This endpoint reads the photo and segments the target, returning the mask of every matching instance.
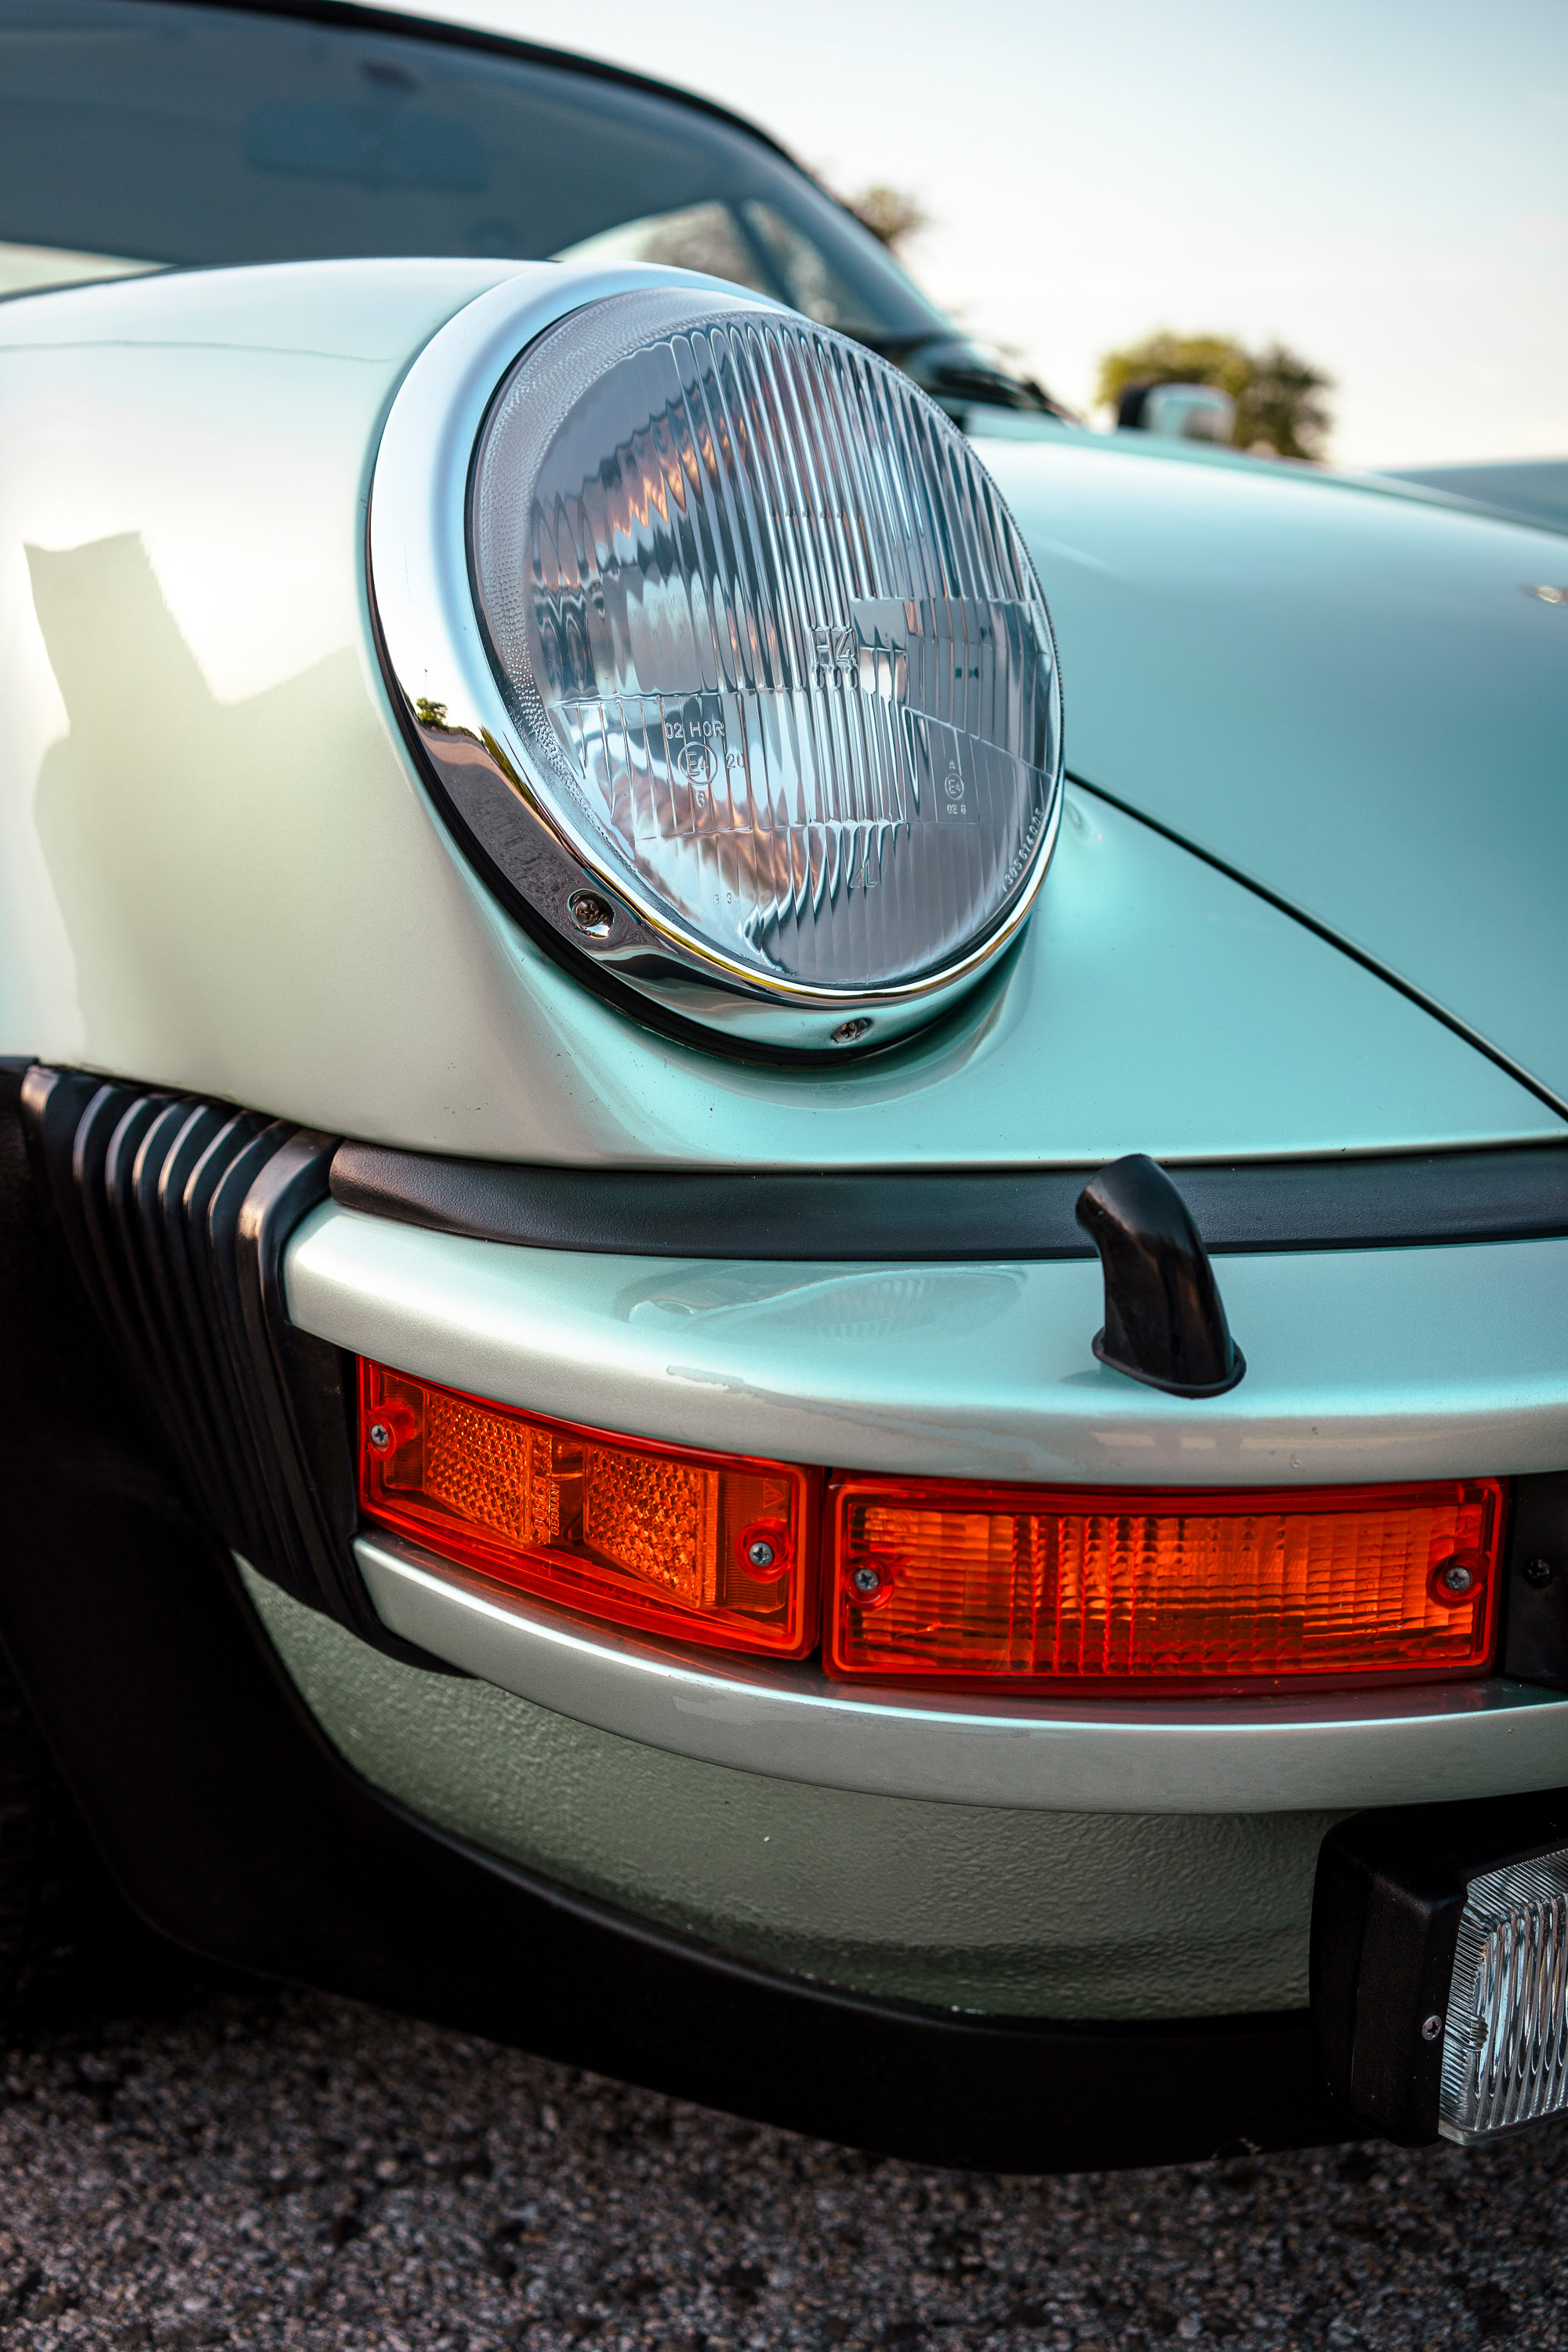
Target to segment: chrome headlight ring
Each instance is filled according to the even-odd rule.
[[[566,949],[664,1024],[673,1020],[741,1050],[821,1053],[889,1045],[946,1011],[1015,940],[1038,892],[1060,823],[1062,763],[1059,677],[1049,618],[1021,537],[993,485],[942,413],[889,365],[765,299],[683,270],[535,265],[466,305],[417,355],[392,404],[373,473],[367,551],[371,606],[390,683],[444,817],[533,933]],[[586,399],[629,368],[671,367],[675,349],[715,353],[683,462],[662,457],[677,503],[703,466],[773,572],[717,650],[736,675],[697,676],[690,645],[652,679],[624,654],[626,615],[680,589],[701,614],[715,603],[711,585],[669,577],[670,535],[626,550],[626,514],[589,525],[600,652],[576,651],[555,676],[555,638],[530,633],[531,610],[561,597],[536,526],[540,498],[563,499],[556,457]],[[802,396],[832,404],[835,375],[889,420],[881,452],[832,471],[852,434],[840,415],[811,428],[827,480],[814,485],[799,447]],[[968,819],[961,863],[984,881],[968,924],[942,819]],[[868,916],[858,895],[891,873],[902,884],[905,933],[888,952],[891,893]],[[773,377],[752,373],[721,415],[712,372],[762,352]],[[763,779],[766,729],[816,755]],[[742,478],[772,429],[773,506]],[[790,525],[820,563],[779,560],[776,522],[786,507]],[[564,475],[598,497],[577,435]],[[798,378],[777,394],[790,433],[768,415],[783,355]],[[701,919],[720,877],[735,918]],[[630,804],[617,756],[643,797],[616,833],[614,815]],[[637,446],[611,436],[605,480]],[[902,512],[906,540],[890,554],[889,516]],[[891,782],[868,779],[868,740]]]

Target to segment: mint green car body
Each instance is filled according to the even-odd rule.
[[[386,407],[425,341],[511,264],[344,262],[154,278],[17,300],[0,310],[0,1051],[237,1101],[331,1133],[454,1155],[588,1168],[851,1169],[1093,1167],[1131,1150],[1189,1166],[1568,1140],[1568,611],[1534,593],[1568,574],[1568,541],[1410,493],[1048,426],[979,438],[1031,545],[1060,638],[1070,781],[1061,840],[1022,944],[941,1027],[894,1051],[827,1070],[754,1065],[656,1034],[596,998],[517,929],[461,858],[409,757],[374,647],[363,559],[365,508]],[[1305,2000],[1310,1872],[1325,1822],[1359,1806],[1542,1787],[1568,1779],[1568,1701],[1503,1684],[1218,1712],[1029,1706],[918,1725],[920,1754],[783,1730],[779,1695],[731,1679],[607,1698],[581,1654],[544,1666],[452,1651],[473,1681],[424,1677],[249,1577],[258,1612],[327,1735],[379,1788],[489,1852],[743,1955],[853,1990],[1012,2015],[1142,2019],[1286,2009]],[[468,1390],[661,1439],[873,1469],[1138,1485],[1285,1484],[1560,1470],[1568,1465],[1568,1241],[1237,1255],[1222,1275],[1248,1377],[1229,1397],[1193,1404],[1133,1385],[1092,1359],[1100,1281],[1093,1261],[897,1267],[573,1256],[382,1225],[327,1203],[291,1245],[289,1311],[315,1334]],[[422,1594],[368,1541],[360,1556],[388,1624],[436,1647]]]

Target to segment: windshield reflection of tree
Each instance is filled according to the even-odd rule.
[[[784,301],[818,322],[854,335],[876,339],[884,325],[836,272],[817,244],[777,207],[755,197],[737,203],[716,199],[627,222],[563,248],[554,257],[563,260],[625,261],[689,268]]]

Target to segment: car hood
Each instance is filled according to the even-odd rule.
[[[370,631],[363,568],[366,493],[386,406],[411,358],[452,315],[516,265],[353,261],[164,276],[0,304],[0,1051],[245,1105],[334,1133],[442,1154],[575,1166],[781,1169],[1090,1167],[1138,1150],[1176,1164],[1411,1153],[1563,1136],[1563,1119],[1501,1067],[1323,938],[1093,791],[1073,788],[1039,903],[1016,948],[947,1019],[890,1053],[824,1067],[769,1066],[655,1034],[584,985],[510,919],[428,800],[400,730]],[[1153,592],[1120,585],[1110,553],[1058,558],[1040,546],[1068,632],[1068,693],[1094,673],[1095,626],[1110,638]],[[1076,461],[1092,489],[1179,469],[1125,461],[1096,476],[1093,442]],[[1052,516],[1068,491],[1012,468],[1014,495]],[[1058,546],[1087,548],[1089,523],[1051,523]],[[1099,625],[1079,577],[1115,590]],[[1114,722],[1115,660],[1096,698]]]
[[[983,447],[1030,542],[1061,638],[1069,771],[1280,898],[1443,1012],[1561,1107],[1568,1097],[1568,612],[1532,592],[1568,582],[1568,552],[1555,535],[1290,467],[1195,466],[1075,435],[1031,446],[998,440]]]

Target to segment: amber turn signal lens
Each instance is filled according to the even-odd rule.
[[[830,1487],[832,1562],[826,1647],[828,1670],[843,1676],[1047,1682],[1058,1686],[1194,1685],[1276,1678],[1430,1677],[1475,1674],[1488,1664],[1495,1620],[1503,1489],[1498,1480],[1285,1491],[1091,1493],[844,1476]]]
[[[705,1644],[786,1657],[802,1656],[816,1641],[815,1497],[810,1475],[792,1465],[710,1454],[557,1423],[361,1361],[360,1496],[366,1517],[521,1592],[614,1622]]]

